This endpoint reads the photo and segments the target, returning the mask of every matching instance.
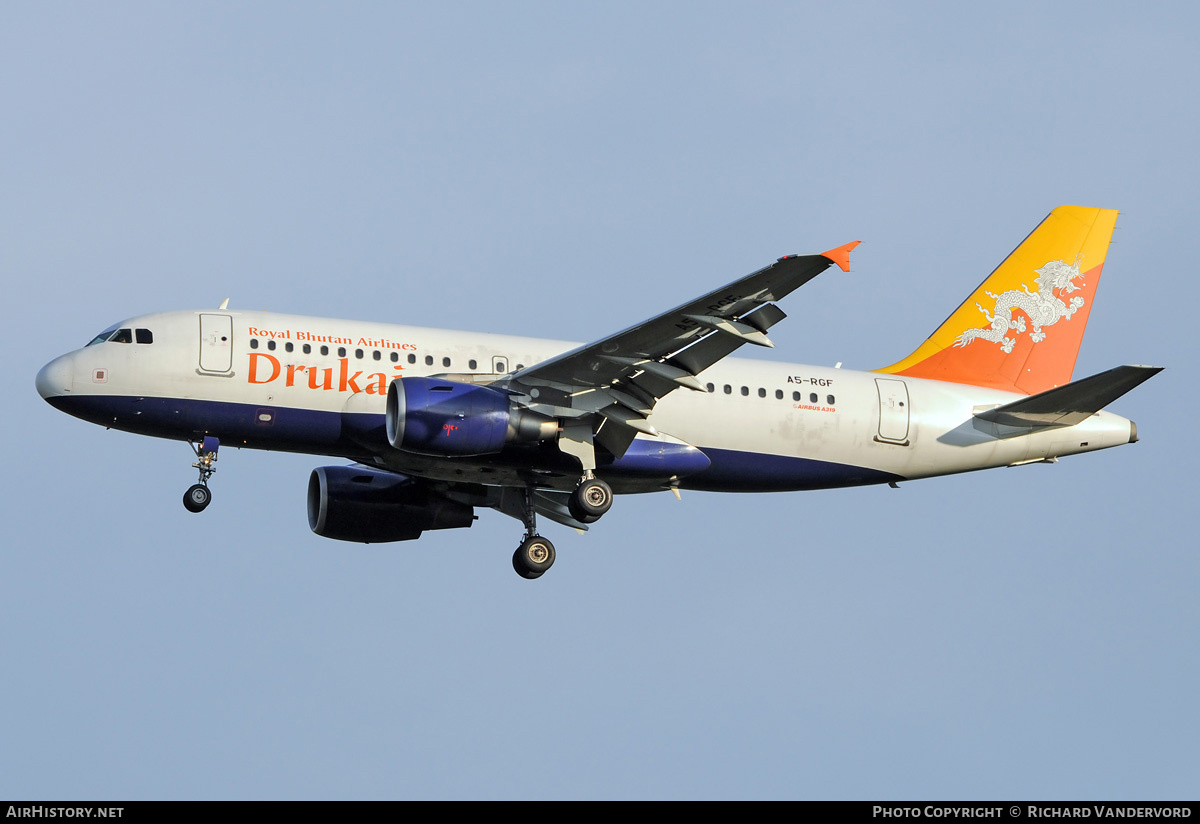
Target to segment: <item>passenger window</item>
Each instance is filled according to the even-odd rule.
[[[364,351],[361,349],[356,349],[355,355],[356,359],[362,359],[364,356]]]
[[[827,402],[829,406],[834,406],[835,404],[835,397],[832,395],[828,395],[827,398]]]
[[[516,371],[520,371],[520,370],[524,369],[524,364],[517,363],[516,367]]]
[[[776,390],[775,395],[776,399],[783,399],[784,395],[784,394],[783,390]]]
[[[304,344],[302,349],[304,354],[310,354],[311,352],[311,345],[306,343],[307,344]]]
[[[329,347],[323,344],[320,349],[320,354],[323,356],[327,356],[329,353]]]
[[[425,357],[425,364],[429,366],[433,365],[433,358],[430,354]]]
[[[399,353],[394,351],[390,353],[390,359],[392,363],[398,362],[399,358]]]
[[[285,351],[291,353],[294,349],[293,343],[289,341],[285,343]]]
[[[749,395],[749,388],[746,386],[742,386],[741,389],[741,393],[744,397]]]
[[[377,350],[376,350],[374,351],[373,352],[373,358],[376,362],[377,361],[381,360],[381,352]]]
[[[111,341],[119,343],[132,343],[132,333],[130,328],[121,328],[110,338]]]
[[[259,345],[259,340],[251,337],[250,344],[250,349],[258,349]]]
[[[451,366],[451,359],[445,356],[442,360],[442,365],[447,368]]]
[[[407,360],[409,364],[415,364],[416,362],[416,356],[413,354],[409,354]]]
[[[713,392],[715,389],[715,385],[711,382],[706,384],[706,387],[709,393]]]
[[[153,335],[151,330],[141,328],[135,329],[136,342],[139,344],[153,344]]]
[[[817,403],[819,399],[817,393],[811,393],[809,397],[810,397],[810,402],[813,403]]]
[[[477,361],[474,359],[470,359],[468,363],[469,370],[477,370]]]
[[[760,387],[758,390],[758,395],[761,399],[766,397],[766,392],[765,388]]]
[[[276,342],[273,340],[269,340],[267,344],[267,348],[272,351],[276,349]]]
[[[801,393],[795,390],[792,394],[792,399],[797,402],[801,400]]]
[[[724,393],[728,395],[732,393],[732,388],[730,385],[726,384],[723,388]]]
[[[345,347],[338,347],[338,358],[345,357],[347,351]]]

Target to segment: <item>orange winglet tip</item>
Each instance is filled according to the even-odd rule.
[[[830,260],[838,266],[845,272],[849,272],[849,253],[862,242],[857,240],[822,253],[823,256]]]

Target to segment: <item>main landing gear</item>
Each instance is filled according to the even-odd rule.
[[[528,579],[537,579],[553,565],[555,558],[555,550],[553,545],[549,540],[535,534],[526,536],[513,554],[513,568],[522,577]]]
[[[188,511],[198,513],[204,510],[211,502],[212,494],[207,485],[208,480],[216,470],[214,465],[217,459],[219,441],[216,437],[206,436],[199,446],[192,445],[198,459],[192,466],[199,470],[199,482],[191,486],[185,493],[183,497],[183,504]]]
[[[595,522],[611,508],[613,501],[613,494],[611,488],[603,481],[594,477],[593,473],[588,470],[568,499],[568,508],[571,514],[577,521],[586,524]]]
[[[537,579],[553,565],[555,558],[555,549],[551,542],[537,534],[536,525],[536,511],[534,505],[534,486],[526,486],[523,495],[520,516],[525,528],[525,537],[515,551],[512,559],[514,570],[525,579]]]
[[[523,491],[519,516],[525,527],[525,535],[521,543],[515,551],[512,559],[514,570],[522,577],[528,579],[540,578],[553,564],[555,559],[555,548],[551,542],[537,533],[533,486],[528,486]],[[608,484],[588,472],[568,498],[568,508],[572,517],[584,524],[595,522],[610,509],[613,501],[613,493]],[[507,514],[514,514],[510,508]]]

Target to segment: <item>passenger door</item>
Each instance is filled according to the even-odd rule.
[[[905,382],[901,380],[876,378],[879,401],[879,423],[876,441],[904,445],[909,445],[908,435],[910,422],[909,399]]]
[[[223,374],[230,372],[232,367],[233,332],[231,316],[225,315],[201,313],[199,317],[200,321],[200,335],[199,368],[201,372]]]

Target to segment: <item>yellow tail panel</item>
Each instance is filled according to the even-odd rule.
[[[918,349],[903,360],[878,372],[990,387],[1030,395],[1070,382],[1118,213],[1114,210],[1066,206],[1055,209]]]

